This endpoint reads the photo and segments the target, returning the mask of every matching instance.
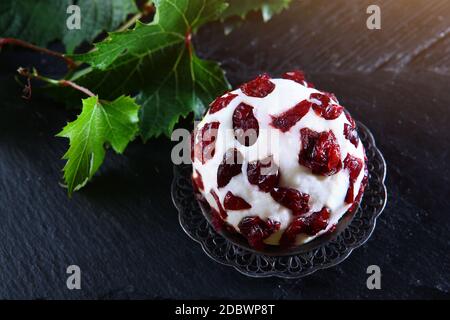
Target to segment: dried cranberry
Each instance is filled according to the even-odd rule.
[[[217,112],[226,107],[234,98],[238,96],[237,94],[229,93],[225,95],[217,98],[210,104],[210,108],[209,113],[212,114]]]
[[[303,127],[300,131],[301,135],[301,148],[299,156],[299,163],[311,169],[313,173],[328,176],[337,173],[342,167],[340,152],[340,148],[332,131],[317,132]]]
[[[240,89],[247,96],[263,98],[269,94],[273,91],[275,87],[274,83],[270,81],[270,77],[266,74],[262,74],[253,80],[241,85]]]
[[[257,161],[248,163],[247,169],[247,173],[248,179],[250,183],[259,187],[259,189],[265,192],[268,192],[279,184],[279,173],[278,166],[274,162],[272,156],[271,156],[261,160]]]
[[[236,149],[229,149],[224,155],[221,163],[218,168],[217,175],[217,184],[219,188],[221,188],[227,185],[233,177],[241,173],[242,169],[242,164],[243,158],[241,153]]]
[[[352,213],[356,210],[358,206],[361,201],[366,185],[367,187],[368,181],[368,174],[367,165],[365,165],[364,168],[364,176],[361,182],[359,191],[352,205],[348,210],[348,212]]]
[[[224,208],[227,210],[241,210],[250,209],[251,205],[242,198],[234,195],[233,193],[229,191],[225,196],[224,201]]]
[[[242,145],[249,146],[253,145],[256,141],[258,137],[259,133],[259,124],[253,113],[253,107],[249,105],[244,103],[240,103],[236,108],[233,114],[233,125],[234,133],[236,138]]]
[[[349,185],[347,193],[345,199],[346,203],[351,203],[355,200],[354,197],[354,184],[360,173],[363,167],[363,161],[360,159],[350,155],[348,153],[344,161],[344,168],[349,170]]]
[[[294,71],[287,72],[282,75],[282,78],[294,81],[303,85],[305,81],[305,76],[303,71],[299,70],[292,70]]]
[[[219,213],[222,219],[225,219],[227,217],[227,213],[224,209],[222,205],[218,196],[214,190],[211,190],[211,194],[213,197],[218,207],[219,211]]]
[[[328,220],[330,216],[330,210],[324,206],[320,211],[312,213],[310,216],[306,217],[301,216],[294,219],[288,227],[284,232],[280,240],[280,245],[285,246],[290,246],[294,245],[297,235],[303,233],[311,236],[315,235],[322,230],[326,228],[328,224]]]
[[[296,105],[290,109],[277,116],[272,116],[272,121],[271,125],[276,128],[283,132],[286,132],[306,115],[311,107],[311,103],[307,100],[303,100]]]
[[[200,141],[195,144],[194,149],[195,157],[203,164],[205,163],[213,157],[215,153],[215,144],[217,136],[220,123],[218,122],[212,122],[204,125],[200,130]]]
[[[356,128],[346,123],[344,125],[344,134],[345,138],[351,142],[355,147],[358,147],[359,139],[358,134]]]
[[[310,99],[313,108],[316,114],[322,117],[327,120],[332,120],[338,118],[342,113],[344,108],[340,105],[332,104],[329,96],[324,94],[318,93],[313,93],[310,95]]]
[[[200,173],[196,170],[195,169],[195,174],[192,175],[192,180],[195,192],[199,192],[200,190],[204,190],[204,187],[202,177]]]
[[[356,124],[354,120],[351,116],[349,112],[346,110],[344,110],[345,115],[351,126],[351,127],[356,128]]]
[[[250,216],[242,219],[239,224],[238,227],[242,235],[247,238],[249,243],[253,248],[260,249],[264,248],[264,244],[263,240],[267,238],[272,234],[277,231],[280,227],[280,223],[269,219],[268,218],[267,223],[257,216]]]
[[[280,188],[274,188],[270,193],[273,199],[285,207],[292,210],[293,215],[301,215],[307,213],[310,209],[308,204],[310,196],[306,193],[302,193],[295,189],[279,187]]]
[[[211,207],[211,211],[210,209],[211,215],[211,222],[214,228],[218,231],[222,230],[225,224],[225,222],[222,218],[219,212],[215,209]]]

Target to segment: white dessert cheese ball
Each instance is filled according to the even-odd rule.
[[[286,72],[281,79],[273,79],[266,75],[262,75],[233,91],[227,93],[213,101],[207,113],[193,131],[193,180],[195,189],[209,205],[214,226],[239,233],[244,236],[252,247],[259,249],[266,244],[287,246],[300,245],[332,230],[342,216],[348,211],[353,211],[361,199],[367,180],[367,168],[364,148],[358,137],[354,121],[333,95],[313,88],[305,81],[302,71]]]

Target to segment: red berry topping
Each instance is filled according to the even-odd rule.
[[[229,149],[224,155],[223,159],[221,163],[218,168],[217,177],[217,184],[219,188],[221,188],[227,185],[233,177],[241,173],[242,171],[242,166],[243,158],[241,153],[236,149]]]
[[[211,190],[211,194],[213,197],[218,207],[219,211],[218,211],[220,215],[221,218],[224,219],[227,217],[227,213],[224,209],[222,205],[218,196],[214,190]]]
[[[225,95],[217,98],[210,104],[210,108],[209,113],[212,114],[217,112],[226,107],[234,98],[238,96],[237,94],[229,93]]]
[[[356,128],[356,124],[354,120],[351,116],[349,112],[346,110],[344,110],[344,113],[351,126],[351,127]]]
[[[222,230],[225,224],[225,222],[222,218],[219,212],[215,209],[211,207],[211,223],[215,229],[215,230],[219,231]]]
[[[349,170],[349,185],[345,200],[346,203],[351,203],[355,200],[354,195],[354,184],[360,173],[363,167],[363,161],[360,159],[350,155],[348,153],[344,161],[344,168]]]
[[[282,75],[282,78],[291,80],[301,84],[304,85],[305,80],[305,76],[302,70],[295,70],[293,71],[287,72]]]
[[[274,188],[270,193],[273,199],[285,207],[292,210],[293,215],[298,216],[296,215],[301,215],[307,213],[310,209],[308,204],[310,195],[302,193],[295,189],[279,187],[280,188]]]
[[[306,82],[306,86],[309,88],[315,88],[315,85],[314,84],[310,82]]]
[[[202,177],[198,171],[196,170],[195,169],[195,174],[192,175],[192,180],[195,192],[199,192],[200,190],[204,190],[204,187]]]
[[[312,106],[317,115],[322,117],[327,120],[332,120],[338,118],[342,113],[344,108],[340,105],[332,104],[329,96],[324,94],[318,93],[312,93],[310,96],[310,101],[312,102]]]
[[[361,182],[359,191],[352,205],[348,210],[348,212],[353,213],[357,208],[361,200],[366,186],[367,186],[368,180],[368,174],[367,165],[365,165],[364,168],[365,171],[364,176]]]
[[[260,249],[264,249],[264,244],[263,240],[267,238],[272,234],[277,231],[280,227],[280,223],[269,219],[265,222],[257,216],[250,216],[242,219],[239,224],[238,227],[243,236],[246,237],[249,243],[253,248]]]
[[[347,110],[344,110],[345,115],[350,124],[344,124],[344,135],[346,139],[347,139],[356,147],[358,146],[359,140],[358,134],[356,128],[356,123]]]
[[[253,107],[249,105],[244,103],[240,103],[236,108],[233,114],[233,127],[236,139],[243,145],[248,146],[253,145],[256,141],[258,137],[259,133],[259,126],[258,122],[253,113]]]
[[[253,162],[248,163],[247,169],[247,173],[248,179],[251,184],[256,185],[264,192],[268,192],[279,184],[279,173],[278,166],[274,163],[273,158],[270,156],[265,159]]]
[[[311,107],[311,103],[307,100],[303,100],[296,105],[290,109],[277,116],[272,116],[272,121],[271,125],[276,128],[283,132],[286,132],[306,115]]]
[[[231,192],[230,191],[225,195],[224,202],[224,206],[226,210],[241,210],[250,209],[251,205],[244,200],[243,198],[236,196]]]
[[[355,147],[358,147],[359,139],[358,134],[356,128],[346,123],[344,125],[344,134],[345,138],[351,142]]]
[[[275,87],[274,83],[270,81],[270,77],[266,74],[262,74],[253,80],[242,85],[241,86],[240,88],[243,93],[248,96],[255,97],[263,98],[269,94],[273,91]]]
[[[299,163],[311,169],[314,174],[329,176],[338,172],[342,167],[340,152],[340,148],[332,131],[317,132],[303,127],[300,131],[301,135],[301,149],[299,155]]]
[[[312,236],[325,229],[328,224],[328,220],[330,216],[330,210],[324,206],[321,211],[315,212],[307,217],[300,216],[295,218],[284,232],[280,240],[280,244],[287,247],[294,245],[297,235],[303,233]]]
[[[204,125],[199,131],[201,135],[199,141],[195,144],[194,149],[195,157],[203,164],[213,157],[215,153],[215,144],[217,136],[220,123],[218,122],[212,122]]]

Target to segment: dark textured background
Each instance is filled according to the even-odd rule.
[[[318,272],[301,280],[259,279],[247,278],[234,270],[211,261],[181,230],[170,196],[172,169],[170,158],[171,142],[163,137],[145,144],[134,142],[122,157],[109,152],[105,165],[94,181],[70,200],[59,184],[63,163],[60,158],[67,147],[67,141],[53,137],[75,113],[65,111],[62,106],[36,96],[30,102],[20,99],[20,87],[12,80],[16,67],[40,64],[40,70],[52,74],[62,67],[46,57],[20,50],[4,50],[0,58],[0,298],[273,298],[277,299],[360,298],[450,298],[450,179],[448,126],[450,102],[450,1],[427,0],[357,1],[295,0],[291,8],[265,25],[256,14],[230,35],[225,37],[217,24],[204,28],[196,40],[200,55],[221,61],[233,85],[249,79],[263,70],[275,75],[295,67],[303,68],[318,88],[334,92],[355,117],[371,128],[388,164],[387,184],[389,196],[388,203],[370,240],[339,266]],[[382,30],[371,31],[366,28],[366,9],[369,4],[380,4],[382,15]],[[382,268],[382,290],[369,291],[366,287],[366,267],[375,263]],[[66,266],[78,264],[82,271],[82,290],[69,291],[66,287]]]

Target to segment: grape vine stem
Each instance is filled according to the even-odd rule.
[[[75,62],[75,61],[61,53],[47,49],[42,47],[36,46],[32,44],[22,40],[13,38],[0,38],[0,48],[3,46],[8,44],[18,46],[39,52],[40,52],[63,59],[67,65],[69,69],[74,69],[78,66]]]
[[[36,79],[42,81],[51,85],[62,87],[70,87],[85,94],[90,97],[96,96],[95,94],[88,89],[77,84],[71,81],[62,79],[63,80],[58,80],[49,78],[38,74],[38,73],[34,67],[31,73],[28,69],[20,67],[17,71],[19,74],[27,78],[28,79]]]

